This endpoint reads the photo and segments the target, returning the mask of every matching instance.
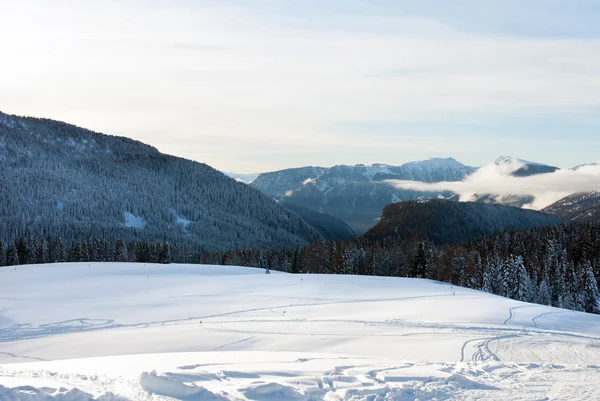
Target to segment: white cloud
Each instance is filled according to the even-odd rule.
[[[515,177],[510,174],[522,165],[516,164],[509,164],[501,165],[489,164],[481,168],[461,182],[445,182],[430,184],[412,181],[388,181],[389,184],[399,188],[423,191],[451,191],[459,195],[461,201],[470,201],[475,200],[475,195],[491,194],[500,197],[513,195],[522,196],[533,196],[535,200],[527,207],[538,210],[550,205],[559,200],[573,193],[586,192],[600,190],[600,162],[571,170],[558,170],[552,173],[542,174],[526,177]]]

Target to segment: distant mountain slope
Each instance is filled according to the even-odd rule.
[[[241,182],[248,184],[252,183],[257,177],[258,177],[259,173],[241,174],[226,172],[222,172],[229,177]]]
[[[9,240],[21,235],[62,235],[65,241],[100,236],[110,239],[168,241],[210,249],[299,246],[323,237],[302,220],[253,188],[229,178],[207,165],[163,154],[152,147],[130,139],[105,135],[53,120],[17,117],[0,113],[0,193],[3,201],[0,207],[0,239]]]
[[[526,177],[534,175],[551,173],[556,171],[560,169],[557,167],[535,162],[529,161],[508,156],[502,156],[494,161],[493,163],[499,166],[514,166],[514,171],[511,172],[511,175],[517,177]]]
[[[477,169],[467,166],[451,158],[446,158],[407,163],[401,166],[392,166],[383,164],[346,166],[342,165],[329,168],[315,167],[306,167],[261,174],[251,185],[271,197],[334,216],[344,221],[357,233],[363,233],[376,223],[384,206],[390,203],[421,198],[434,198],[440,196],[440,192],[421,192],[397,188],[384,182],[386,180],[411,180],[431,183],[445,181],[460,181]],[[450,196],[449,192],[443,195]]]
[[[349,240],[355,237],[355,234],[351,227],[341,220],[330,215],[320,213],[304,207],[285,202],[280,203],[280,205],[289,210],[295,213],[322,234],[326,239],[333,240]]]
[[[563,222],[562,218],[535,211],[520,209],[508,206],[466,202],[457,202],[446,200],[431,200],[427,201],[409,201],[385,206],[380,222],[366,233],[363,237],[375,240],[389,237],[414,238],[427,239],[437,244],[456,243],[466,242],[487,235],[492,235],[508,229],[522,229],[555,224]]]
[[[543,209],[544,212],[562,217],[574,221],[589,220],[600,221],[600,191],[593,191],[595,192],[583,193],[579,193],[568,196],[549,206]]]

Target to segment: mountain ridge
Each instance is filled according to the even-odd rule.
[[[133,139],[103,134],[55,120],[16,116],[0,113],[0,193],[5,201],[0,213],[0,230],[6,242],[22,235],[41,235],[60,232],[66,242],[101,236],[108,239],[167,241],[202,249],[229,249],[233,248],[299,246],[322,238],[321,234],[298,217],[248,185],[237,182],[206,164],[160,153],[156,148]]]

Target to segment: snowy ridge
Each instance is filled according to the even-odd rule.
[[[494,400],[599,399],[600,391],[596,385],[600,377],[600,316],[529,304],[428,280],[351,276],[265,274],[261,269],[215,266],[87,263],[0,268],[0,281],[6,284],[0,303],[0,398],[41,400],[257,400],[390,400],[489,399]]]

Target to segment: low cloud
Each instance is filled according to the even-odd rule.
[[[386,182],[398,188],[420,191],[451,191],[459,195],[461,201],[474,201],[479,196],[489,194],[499,199],[512,196],[530,196],[534,198],[533,202],[523,207],[539,210],[544,208],[567,196],[575,193],[596,191],[600,190],[600,161],[599,163],[587,165],[568,170],[558,170],[552,173],[542,174],[525,177],[515,177],[510,174],[524,165],[517,163],[502,165],[491,164],[484,166],[462,181],[454,182],[427,183],[412,181],[391,180]]]

